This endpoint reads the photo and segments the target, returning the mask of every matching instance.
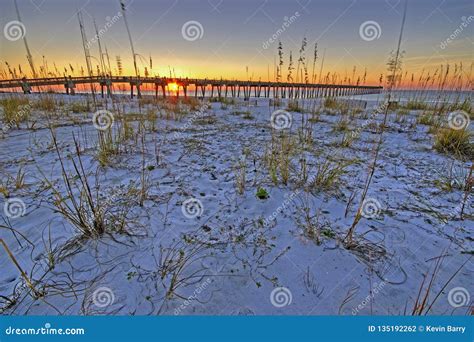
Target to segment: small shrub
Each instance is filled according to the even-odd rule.
[[[300,113],[304,112],[303,106],[302,108],[297,100],[293,100],[288,102],[287,110],[289,111],[296,112],[300,112]]]
[[[337,101],[333,98],[327,97],[324,102],[324,107],[326,108],[333,109],[337,109],[338,105]]]
[[[1,99],[0,104],[3,109],[3,122],[7,125],[16,125],[18,128],[20,123],[25,121],[29,119],[30,113],[30,107],[28,98],[16,97],[9,98]]]
[[[449,128],[439,129],[435,137],[435,141],[434,148],[438,151],[444,153],[450,153],[454,154],[458,156],[466,156],[472,159],[474,156],[474,145],[471,141],[471,133],[467,130],[463,129],[459,130],[455,130]]]
[[[70,106],[70,110],[74,113],[81,113],[88,112],[90,111],[90,107],[88,103],[77,102],[73,102]]]
[[[457,102],[451,105],[448,109],[449,112],[461,110],[472,114],[472,104],[469,98],[466,98],[463,102],[459,103]]]
[[[241,196],[243,194],[245,190],[246,178],[246,160],[242,160],[236,165],[235,170],[235,184],[238,192]]]
[[[404,108],[402,108],[398,110],[397,113],[399,115],[407,115],[409,114],[409,110]]]
[[[269,198],[269,194],[268,194],[267,190],[261,187],[257,188],[256,197],[262,200]]]
[[[322,235],[328,238],[335,238],[336,235],[334,231],[328,228],[324,229],[321,230],[321,235]]]
[[[341,117],[341,118],[336,124],[334,128],[334,131],[338,131],[340,132],[347,131],[348,129],[348,121],[345,119]]]
[[[428,109],[428,105],[426,103],[418,101],[408,101],[403,107],[403,108],[411,110],[424,110]]]
[[[254,118],[254,117],[251,113],[250,111],[246,111],[243,116],[244,119],[249,120],[253,120]]]
[[[435,119],[431,112],[425,112],[420,116],[418,117],[417,122],[421,124],[431,126],[435,124]]]
[[[347,148],[352,146],[352,144],[354,141],[358,136],[357,132],[355,131],[350,131],[352,132],[348,132],[344,133],[344,135],[340,144],[341,147],[343,147]]]
[[[346,172],[346,168],[351,163],[345,162],[334,162],[329,160],[325,160],[319,164],[316,171],[316,175],[311,179],[310,186],[312,189],[321,190],[327,190],[335,186],[338,182],[341,176]]]
[[[157,104],[157,100],[153,97],[149,96],[145,96],[139,99],[139,105],[142,106],[151,105],[155,105]]]
[[[272,143],[265,149],[265,153],[263,157],[265,165],[269,171],[271,179],[275,185],[278,184],[278,172],[282,180],[283,185],[287,185],[290,178],[290,172],[292,168],[292,158],[295,154],[296,144],[294,138],[283,132],[279,135],[272,136]]]
[[[51,96],[45,96],[43,97],[42,97],[35,102],[35,107],[38,109],[49,112],[53,112],[56,108],[56,103],[53,97]]]

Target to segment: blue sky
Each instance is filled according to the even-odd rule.
[[[296,62],[303,35],[308,38],[307,57],[311,65],[313,44],[318,41],[320,56],[326,49],[325,70],[351,75],[354,65],[360,74],[367,67],[368,79],[374,81],[386,69],[385,64],[391,50],[395,49],[402,15],[403,2],[394,0],[286,0],[202,0],[165,0],[161,1],[141,0],[128,0],[126,11],[137,53],[144,57],[138,64],[142,71],[151,55],[153,59],[153,74],[167,74],[170,66],[177,75],[239,78],[246,77],[246,66],[254,78],[267,79],[269,69],[272,78],[277,43],[270,44],[267,50],[261,46],[282,26],[285,20],[298,12],[299,16],[285,31],[277,36],[284,46],[285,70],[290,49]],[[51,65],[53,61],[59,66],[71,64],[85,65],[76,14],[77,9],[83,10],[89,40],[93,35],[92,16],[100,29],[105,26],[106,17],[112,17],[120,11],[119,1],[111,0],[82,1],[76,0],[18,0],[23,22],[35,62],[40,65],[43,55]],[[419,72],[423,68],[432,68],[442,63],[462,62],[468,66],[473,58],[474,20],[444,50],[439,46],[461,25],[463,18],[474,15],[474,2],[466,0],[410,0],[408,4],[407,21],[402,49],[406,50],[405,66],[409,72]],[[101,36],[101,40],[107,47],[115,65],[115,56],[120,55],[128,72],[132,71],[132,60],[123,19],[119,19]],[[0,59],[13,65],[20,64],[26,66],[25,52],[21,40],[13,42],[0,37]],[[183,40],[182,27],[187,21],[196,21],[202,25],[202,37],[194,41]],[[366,21],[376,22],[380,28],[379,37],[369,41],[362,39],[359,32],[360,26]],[[0,3],[2,27],[16,18],[13,1],[5,0]],[[98,57],[97,44],[92,44],[91,51],[94,56]]]

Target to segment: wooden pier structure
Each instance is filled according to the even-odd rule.
[[[76,86],[81,85],[99,85],[101,97],[112,97],[114,85],[124,84],[129,86],[131,97],[137,96],[139,99],[142,95],[142,87],[146,84],[151,85],[156,97],[180,96],[180,92],[185,97],[192,96],[202,98],[207,96],[214,97],[243,97],[247,100],[251,97],[282,98],[307,98],[330,97],[372,94],[381,93],[383,86],[320,84],[253,81],[221,80],[177,78],[145,77],[109,76],[75,77],[64,77],[25,79],[0,80],[0,89],[20,89],[26,94],[31,94],[33,87],[63,86],[67,95],[74,95]]]

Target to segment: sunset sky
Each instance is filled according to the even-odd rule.
[[[267,42],[285,22],[285,17],[294,19],[284,31],[276,35],[283,45],[284,55],[283,78],[286,79],[289,50],[293,55],[293,60],[296,67],[302,37],[307,36],[306,58],[311,73],[314,43],[318,43],[320,57],[315,67],[318,75],[323,52],[326,51],[323,74],[334,71],[342,77],[351,77],[355,65],[357,75],[362,75],[367,67],[367,84],[378,84],[379,75],[386,72],[386,63],[390,52],[396,48],[403,11],[403,2],[394,0],[214,0],[131,0],[125,1],[127,18],[138,57],[138,66],[142,75],[146,65],[151,75],[169,76],[169,68],[174,69],[176,76],[244,79],[248,78],[266,80],[274,77],[274,63],[277,56],[278,42]],[[474,54],[474,2],[470,0],[410,0],[408,4],[407,18],[402,47],[406,52],[403,69],[410,73],[419,73],[424,68],[433,70],[441,64],[462,62],[466,70],[470,69]],[[70,64],[77,70],[86,65],[76,11],[82,9],[88,40],[94,36],[93,17],[99,29],[104,28],[107,21],[120,13],[119,0],[17,0],[26,30],[26,34],[37,69],[43,64],[43,55],[51,71],[54,62],[60,71]],[[134,74],[132,57],[123,18],[119,17],[101,36],[101,43],[107,46],[113,71],[117,70],[116,55],[120,56],[124,66],[124,74]],[[9,41],[3,32],[0,41],[0,54],[1,66],[5,71],[5,61],[18,69],[18,64],[29,73],[23,40]],[[0,22],[3,30],[8,23],[17,19],[13,0],[2,0],[0,4]],[[183,24],[194,20],[202,26],[201,37],[191,41],[184,38],[182,32]],[[379,38],[364,40],[359,31],[361,24],[374,20],[380,27]],[[98,45],[93,41],[90,53],[98,59]],[[454,32],[462,26],[463,19],[466,25],[459,34]],[[446,44],[447,39],[454,34],[455,38]],[[149,64],[150,55],[153,61],[153,69]],[[94,70],[98,63],[93,59]]]

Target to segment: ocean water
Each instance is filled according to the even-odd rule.
[[[460,91],[456,92],[454,91],[414,90],[397,90],[392,92],[391,96],[391,100],[400,102],[417,101],[428,103],[432,103],[449,102],[447,103],[470,101],[472,105],[474,99],[472,91]],[[373,101],[377,102],[383,100],[388,95],[387,91],[380,94],[357,95],[350,97],[343,97],[346,98],[352,98],[371,102]]]

